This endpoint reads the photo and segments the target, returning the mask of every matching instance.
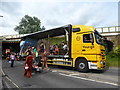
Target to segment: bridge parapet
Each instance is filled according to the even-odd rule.
[[[97,31],[100,32],[101,35],[107,38],[107,40],[109,40],[113,42],[114,43],[114,47],[118,45],[120,45],[120,26],[112,26],[110,27],[104,27],[96,28]]]
[[[20,38],[29,34],[16,34],[14,35],[8,35],[0,36],[0,40],[5,40],[18,39],[22,39]]]
[[[112,26],[110,27],[103,27],[97,28],[95,29],[101,33],[109,33],[120,32],[120,26]]]
[[[101,35],[106,36],[120,35],[120,26],[112,26],[110,27],[99,27],[95,29],[99,32],[100,32]],[[5,40],[18,39],[22,39],[20,38],[29,34],[16,34],[14,35],[8,35],[0,36],[0,40]]]

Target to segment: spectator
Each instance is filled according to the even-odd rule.
[[[52,56],[54,52],[54,48],[51,44],[50,49],[50,53]]]
[[[35,54],[34,49],[36,48],[32,47],[31,50],[30,49],[33,59],[34,62],[36,58],[36,52]]]
[[[67,52],[68,48],[66,43],[62,42],[62,53],[63,55],[67,54]]]
[[[13,67],[15,59],[15,56],[13,52],[12,52],[10,56],[11,66],[12,67]]]
[[[5,51],[6,55],[6,57],[9,57],[10,55],[10,49],[6,49],[6,53]]]
[[[63,47],[65,43],[63,41],[62,43],[62,47]]]
[[[31,51],[31,47],[29,45],[25,51],[25,55],[26,54]]]
[[[64,56],[67,52],[67,45],[68,44],[64,43],[63,48]]]
[[[44,71],[44,66],[46,70],[49,70],[47,63],[48,57],[46,57],[50,54],[45,50],[43,54],[42,55],[42,68]]]
[[[59,49],[57,43],[55,46],[55,52],[54,50],[55,54],[55,55],[59,55]]]
[[[41,40],[39,40],[38,43],[38,47],[37,48],[38,54],[42,56],[42,68],[43,70],[45,66],[46,68],[47,69],[48,69],[47,60],[48,59],[47,56],[49,53],[46,51],[44,46],[45,46],[43,41]]]

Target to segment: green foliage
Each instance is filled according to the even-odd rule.
[[[18,32],[20,34],[24,34],[31,33],[43,30],[45,30],[45,29],[44,25],[41,29],[41,24],[40,20],[36,17],[33,17],[26,15],[21,19],[22,20],[18,23],[20,24],[13,29]]]
[[[115,51],[111,51],[108,53],[106,54],[111,58],[117,57],[117,55],[113,52]]]
[[[110,66],[115,67],[120,67],[119,60],[120,58],[115,56],[116,57],[112,57],[108,54],[106,57],[106,65],[112,67]]]
[[[112,58],[116,57],[120,57],[120,46],[116,46],[115,49],[107,53],[108,56]]]
[[[120,56],[120,45],[119,45],[115,47],[114,52],[117,56]]]
[[[66,37],[57,37],[55,38],[50,38],[51,45],[53,45],[58,44],[59,46],[60,47],[61,47],[60,44],[61,46],[62,41],[66,42],[66,38],[65,40]]]
[[[116,46],[114,50],[107,53],[107,57],[106,55],[107,60],[106,61],[108,66],[115,66],[118,67],[116,66],[120,67],[119,63],[118,65],[120,58],[120,46]]]
[[[45,30],[45,28],[46,27],[42,26],[41,30]]]

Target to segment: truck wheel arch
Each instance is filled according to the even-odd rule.
[[[77,71],[82,72],[88,72],[89,68],[88,67],[88,62],[86,58],[82,57],[78,57],[75,62],[75,67]]]

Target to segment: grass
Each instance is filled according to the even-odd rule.
[[[110,57],[112,56],[108,55],[107,54],[106,59],[107,66],[114,67],[120,67],[119,61],[120,59],[120,57],[116,56],[114,57]]]
[[[62,42],[63,40],[65,42],[66,41],[65,37],[53,37],[55,38],[51,38],[49,39],[51,44],[53,45],[58,44],[59,46]]]

